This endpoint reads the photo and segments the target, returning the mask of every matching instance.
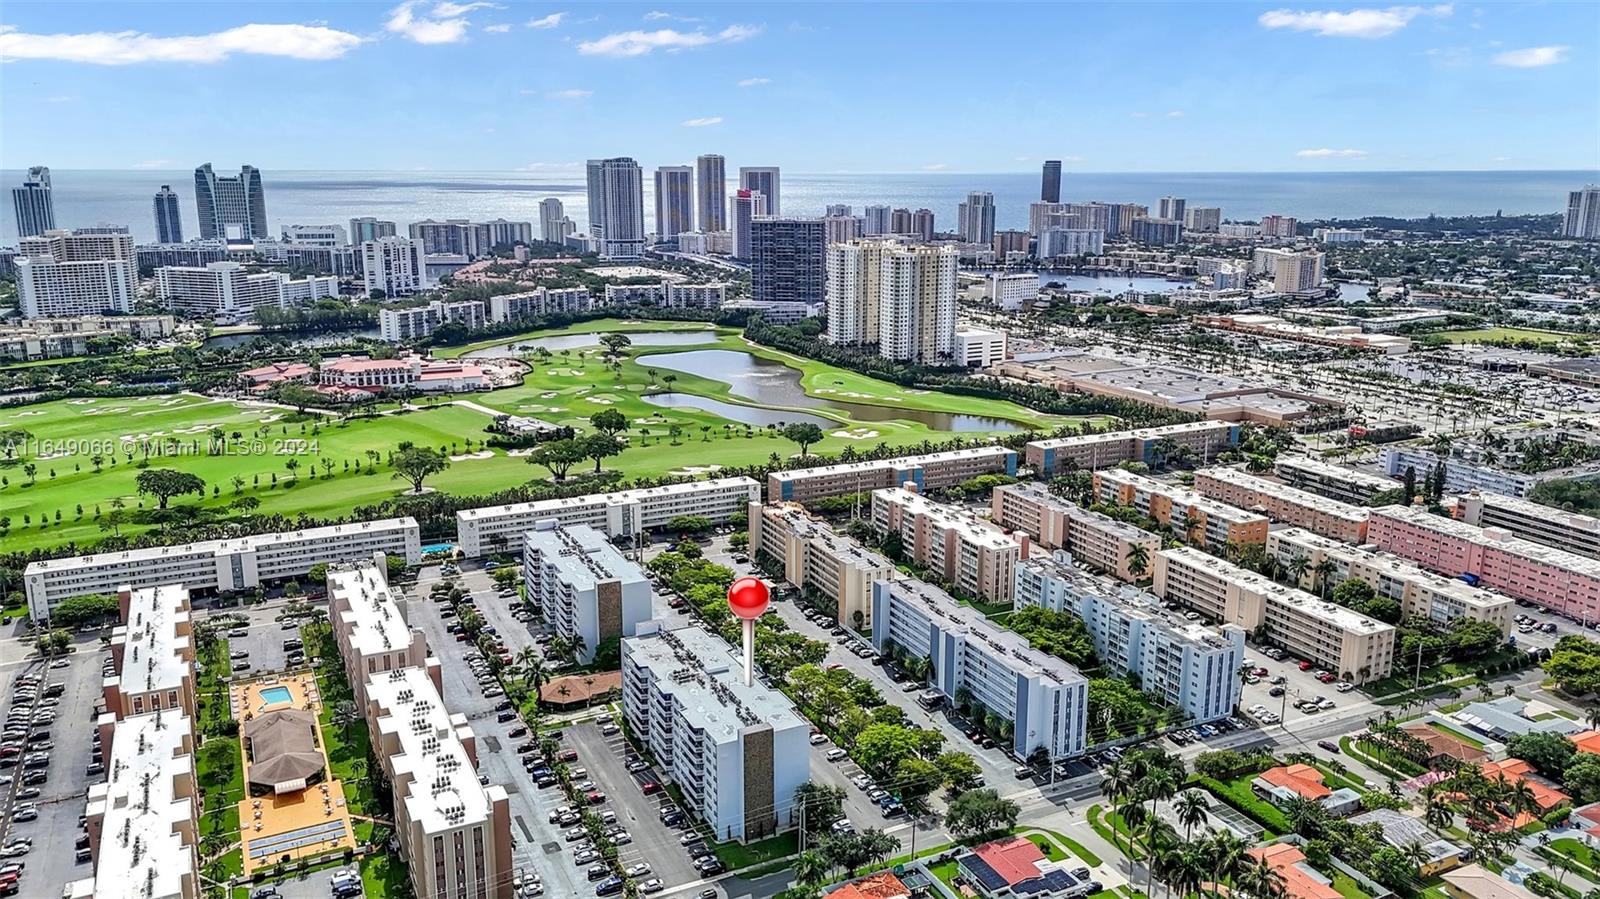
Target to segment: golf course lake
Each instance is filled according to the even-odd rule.
[[[517,341],[483,348],[465,354],[464,358],[491,358],[514,357],[542,348],[555,353],[599,346],[602,332],[557,335]],[[715,341],[715,334],[708,330],[688,330],[684,331],[631,331],[625,333],[634,346],[684,346],[709,343]]]
[[[1000,418],[870,404],[809,395],[801,385],[801,373],[785,364],[738,351],[717,349],[654,354],[642,358],[652,368],[683,372],[727,384],[732,394],[770,408],[756,408],[684,394],[660,394],[644,397],[646,401],[665,406],[687,406],[704,409],[733,420],[763,427],[780,419],[789,422],[798,420],[795,414],[783,409],[818,409],[844,414],[858,422],[903,420],[917,422],[932,430],[955,432],[1015,432],[1027,429],[1022,423]]]

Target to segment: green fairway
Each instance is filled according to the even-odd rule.
[[[1525,340],[1554,344],[1574,339],[1577,335],[1553,331],[1512,327],[1494,327],[1481,329],[1442,331],[1437,333],[1452,343],[1479,343],[1491,341],[1514,340]]]
[[[744,343],[736,331],[680,322],[687,329],[706,331],[704,344],[632,347],[615,372],[600,359],[600,348],[565,351],[534,362],[523,385],[462,397],[429,401],[439,406],[343,422],[266,405],[192,395],[64,400],[0,410],[0,430],[24,429],[33,436],[23,456],[0,464],[0,516],[10,519],[5,545],[13,550],[99,540],[109,532],[100,525],[119,497],[129,512],[156,507],[154,498],[138,496],[135,481],[149,448],[148,467],[182,469],[205,479],[205,497],[182,496],[171,502],[220,508],[244,496],[260,501],[258,512],[334,516],[399,495],[406,484],[392,478],[384,458],[403,440],[451,454],[452,466],[429,479],[428,487],[460,495],[481,494],[548,477],[547,472],[499,449],[482,449],[491,411],[527,415],[587,430],[590,415],[615,408],[630,420],[626,451],[605,463],[628,476],[700,475],[796,454],[797,446],[768,428],[746,426],[697,408],[665,408],[645,402],[645,395],[669,390],[765,409],[731,393],[727,384],[651,364],[657,354],[694,349],[731,349],[782,362],[802,372],[801,383],[808,394],[892,407],[991,416],[1043,431],[1074,420],[1040,413],[1006,402],[918,391]],[[849,445],[863,451],[881,443],[911,450],[955,436],[912,420],[854,421],[842,410],[811,409],[807,412],[838,422],[811,451],[834,455]],[[596,331],[658,329],[673,323],[590,322]],[[226,436],[227,453],[208,453],[214,429]],[[122,533],[138,532],[144,525],[122,525]],[[24,466],[35,466],[32,484]],[[374,466],[366,453],[381,455]]]

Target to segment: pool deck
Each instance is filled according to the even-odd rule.
[[[289,859],[320,855],[356,847],[343,784],[331,777],[296,793],[245,797],[238,805],[242,846],[243,875],[249,877],[257,869]],[[290,708],[320,713],[320,695],[313,673],[273,676],[230,685],[230,708],[233,718],[241,723],[264,713]],[[241,739],[241,762],[248,784],[250,760]],[[324,756],[324,770],[332,771],[325,755],[327,751],[319,729],[317,746]],[[289,694],[288,701],[268,702],[265,695],[270,692],[275,699],[282,690]]]

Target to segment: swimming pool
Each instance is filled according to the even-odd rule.
[[[264,703],[267,705],[292,702],[292,697],[291,691],[286,687],[282,686],[273,686],[261,690],[260,695]]]
[[[420,549],[424,555],[436,553],[447,553],[455,550],[455,544],[451,543],[436,543],[423,546]]]

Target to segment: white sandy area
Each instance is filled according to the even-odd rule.
[[[592,396],[586,398],[587,402],[602,405],[612,405],[616,402],[613,399],[601,396]]]
[[[880,432],[871,429],[859,428],[852,428],[850,429],[843,429],[830,432],[832,436],[850,440],[868,440],[880,437]]]
[[[84,406],[93,404],[98,401],[93,398],[83,398],[70,400],[66,402],[70,405]]]
[[[29,410],[27,411],[22,411],[17,413],[18,417],[39,416],[46,414],[42,411],[34,410]]]
[[[492,458],[494,454],[492,451],[484,450],[468,454],[456,455],[449,456],[450,461],[455,462],[459,462],[471,460],[478,460]]]
[[[674,469],[671,473],[675,475],[692,476],[715,473],[722,469],[721,465],[714,464],[706,466],[690,466]]]

